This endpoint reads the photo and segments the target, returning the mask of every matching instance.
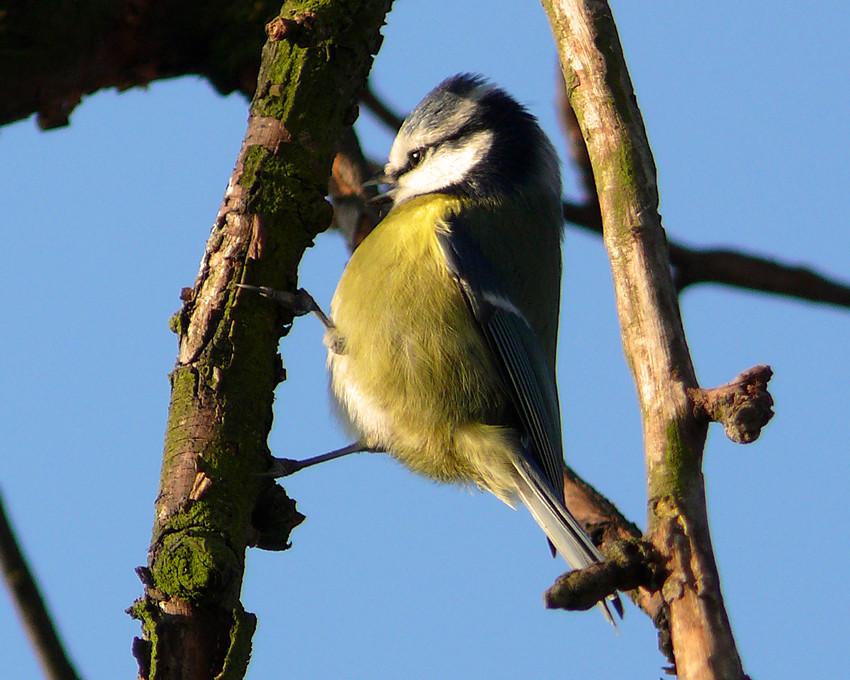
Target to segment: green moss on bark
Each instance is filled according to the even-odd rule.
[[[245,612],[241,605],[233,610],[233,625],[230,630],[230,644],[226,655],[221,673],[217,676],[217,680],[238,680],[244,677],[250,660],[252,645],[252,638],[256,629],[257,619],[255,615]]]
[[[669,497],[679,500],[685,498],[695,483],[701,483],[699,479],[701,474],[697,454],[688,444],[682,433],[682,424],[675,420],[668,423],[665,428],[666,440],[666,447],[661,464],[649,476],[649,495],[650,499]]]

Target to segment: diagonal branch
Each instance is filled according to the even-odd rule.
[[[782,262],[770,257],[747,253],[731,249],[688,247],[668,239],[669,260],[673,268],[674,284],[678,292],[698,283],[714,283],[743,289],[770,293],[808,301],[850,308],[850,284],[821,274],[809,268]],[[565,202],[563,206],[564,216],[567,222],[596,234],[602,234],[602,224],[598,204],[592,199],[585,203]]]
[[[369,84],[365,90],[361,94],[361,101],[366,108],[370,110],[374,116],[387,127],[394,132],[398,131],[402,124],[404,119],[380,98]]]
[[[570,511],[582,525],[596,544],[602,546],[603,552],[611,545],[619,541],[639,540],[643,537],[640,528],[629,520],[605,497],[573,471],[569,466],[564,465],[564,478],[565,502]],[[630,593],[631,600],[653,620],[657,617],[662,607],[661,599],[658,593],[646,587],[639,587]]]
[[[66,651],[33,575],[19,546],[0,495],[0,566],[12,599],[23,622],[25,630],[48,680],[79,680],[79,676]]]
[[[850,284],[835,279],[831,279],[809,268],[781,262],[774,259],[729,249],[694,249],[670,242],[670,258],[674,268],[674,280],[678,291],[697,283],[718,283],[739,288],[770,293],[827,304],[850,308]]]
[[[274,389],[285,375],[277,347],[292,318],[255,295],[242,295],[237,283],[263,283],[283,290],[295,287],[298,261],[317,234],[328,226],[332,214],[324,198],[338,139],[356,118],[356,96],[366,82],[390,0],[369,0],[356,2],[288,2],[267,28],[268,38],[243,144],[206,248],[194,288],[183,292],[184,305],[171,324],[179,339],[179,354],[171,379],[171,396],[148,567],[138,570],[145,586],[144,596],[133,605],[131,613],[142,622],[144,638],[133,645],[142,678],[243,678],[249,660],[256,617],[244,611],[239,599],[248,545],[280,550],[287,548],[289,531],[303,519],[281,487],[255,474],[268,466],[267,436],[271,427]]]

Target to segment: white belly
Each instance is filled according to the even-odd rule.
[[[344,354],[337,354],[329,348],[327,364],[331,377],[331,392],[338,402],[340,412],[348,421],[349,428],[355,435],[364,439],[371,445],[378,445],[389,440],[393,432],[393,425],[391,417],[372,395],[365,392],[354,378],[349,368],[349,358]]]

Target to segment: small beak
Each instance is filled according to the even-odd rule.
[[[385,185],[389,187],[387,191],[378,194],[374,197],[368,200],[369,205],[379,205],[392,202],[392,197],[395,190],[395,180],[384,172],[380,172],[368,180],[362,183],[362,187],[376,187],[381,185]]]
[[[387,185],[391,185],[396,184],[391,177],[389,177],[383,170],[361,184],[365,187],[377,186],[382,184]]]

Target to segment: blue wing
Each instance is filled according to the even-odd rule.
[[[459,218],[454,218],[449,225],[449,231],[438,231],[438,239],[452,274],[457,281],[464,297],[500,369],[502,378],[509,389],[514,406],[521,423],[524,449],[528,460],[546,480],[557,500],[564,506],[562,439],[558,395],[554,376],[535,332],[521,311],[513,303],[496,277],[490,264],[480,247],[471,237]]]
[[[567,509],[564,500],[563,453],[561,438],[561,414],[555,377],[534,330],[520,309],[516,307],[495,275],[493,268],[481,248],[470,235],[459,217],[449,221],[447,230],[436,233],[448,265],[496,361],[520,421],[523,458],[517,462],[517,491],[536,521],[546,533],[554,553],[556,547],[575,569],[604,560],[583,529]],[[616,628],[609,604],[623,617],[623,607],[616,593],[598,603],[605,617]]]
[[[556,547],[575,569],[604,560],[584,530],[566,508],[564,499],[562,441],[559,403],[555,377],[534,330],[520,309],[516,307],[497,278],[483,251],[464,226],[460,217],[449,220],[447,231],[439,230],[437,236],[451,273],[456,280],[474,318],[480,328],[508,388],[521,425],[523,459],[517,461],[517,490],[526,505],[549,538],[553,553]],[[624,608],[615,593],[598,603],[607,620],[617,629],[608,604],[622,617]]]

